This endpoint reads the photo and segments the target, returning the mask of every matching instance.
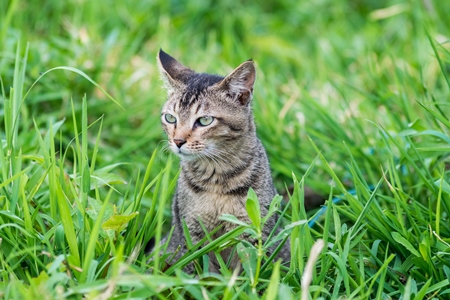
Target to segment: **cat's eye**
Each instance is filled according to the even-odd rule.
[[[173,115],[169,114],[165,114],[165,116],[164,116],[166,121],[169,123],[174,124],[172,123],[176,123],[177,119]]]
[[[207,126],[211,124],[213,122],[214,118],[210,116],[204,116],[206,117],[202,117],[198,119],[199,124],[203,126]]]

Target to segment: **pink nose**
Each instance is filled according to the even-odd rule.
[[[182,139],[175,139],[173,140],[175,144],[176,144],[178,148],[181,148],[182,145],[186,143],[186,140]]]

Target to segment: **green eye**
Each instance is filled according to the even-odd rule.
[[[201,123],[199,124],[203,126],[207,126],[209,125],[213,122],[214,118],[209,116],[204,116],[206,117],[202,117],[198,119],[198,122]]]
[[[165,119],[168,123],[172,123],[170,124],[176,123],[177,119],[173,115],[169,114],[165,114]]]

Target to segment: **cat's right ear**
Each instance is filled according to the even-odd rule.
[[[157,58],[159,68],[161,76],[165,84],[165,88],[170,92],[170,91],[183,89],[185,87],[188,80],[192,75],[194,71],[186,67],[177,61],[177,60],[166,53],[160,48]]]

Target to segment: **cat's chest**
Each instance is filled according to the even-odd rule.
[[[208,230],[211,230],[224,223],[219,218],[224,214],[230,214],[235,216],[242,221],[248,221],[248,218],[245,207],[245,197],[239,197],[213,193],[193,193],[189,192],[181,198],[180,200],[181,215],[188,224],[197,224],[199,219]]]

